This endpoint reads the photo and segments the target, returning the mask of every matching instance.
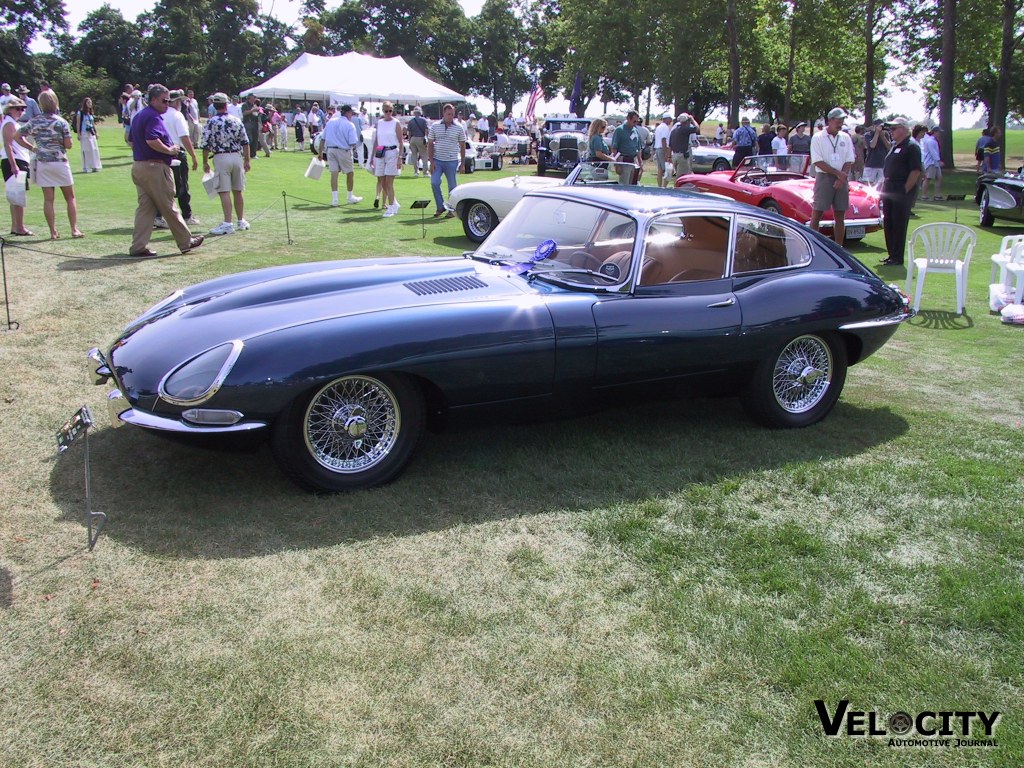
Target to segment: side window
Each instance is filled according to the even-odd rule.
[[[731,218],[727,216],[715,215],[673,215],[659,218],[653,222],[646,235],[640,280],[639,285],[649,285],[719,279],[725,275],[728,250]]]
[[[737,221],[733,271],[734,274],[801,266],[811,262],[811,252],[807,241],[793,229],[760,219],[738,215]]]

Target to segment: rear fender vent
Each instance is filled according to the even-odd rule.
[[[450,293],[474,290],[487,287],[486,283],[474,276],[456,277],[426,280],[404,283],[406,287],[414,293],[421,296],[425,295]]]

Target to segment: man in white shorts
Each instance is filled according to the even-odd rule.
[[[227,235],[235,231],[236,225],[232,223],[232,199],[237,219],[237,230],[249,230],[251,225],[244,219],[244,203],[245,175],[250,169],[250,148],[247,134],[240,120],[228,113],[229,100],[226,94],[219,92],[211,95],[216,114],[204,126],[202,137],[202,146],[204,174],[211,172],[210,159],[212,155],[215,168],[215,188],[218,192],[223,210],[223,222],[209,232],[215,235]]]
[[[332,206],[338,206],[338,173],[346,174],[348,196],[347,203],[359,203],[363,198],[354,195],[354,175],[353,150],[359,143],[359,138],[354,124],[351,120],[353,109],[348,105],[343,105],[327,123],[323,131],[324,140],[321,149],[320,159],[327,162],[331,174]]]

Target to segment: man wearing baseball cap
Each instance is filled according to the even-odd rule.
[[[214,157],[215,175],[214,184],[220,198],[223,212],[223,222],[209,232],[215,235],[225,235],[233,233],[237,227],[232,223],[232,197],[234,203],[238,230],[247,230],[251,227],[244,217],[244,203],[245,175],[250,169],[250,146],[247,132],[240,120],[228,112],[229,97],[224,93],[216,92],[211,97],[215,110],[215,116],[209,119],[204,127],[202,137],[202,147],[204,174],[211,172],[210,157]]]
[[[849,173],[855,159],[852,140],[841,128],[848,115],[842,108],[837,107],[828,112],[826,129],[813,135],[811,142],[811,164],[816,172],[810,225],[811,229],[817,230],[824,213],[831,209],[834,215],[833,240],[842,247],[845,237],[845,213],[849,205]]]

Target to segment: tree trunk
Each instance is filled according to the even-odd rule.
[[[782,115],[782,122],[787,125],[791,125],[790,119],[792,94],[794,77],[796,40],[797,36],[796,29],[797,26],[798,0],[794,0],[792,7],[792,14],[790,20],[790,26],[788,60],[786,82]]]
[[[869,125],[873,122],[874,116],[873,112],[875,93],[875,62],[876,44],[874,39],[875,9],[875,0],[867,0],[865,16],[865,42],[866,50],[864,124]]]
[[[739,126],[740,80],[740,61],[738,45],[737,24],[737,0],[727,0],[727,9],[726,26],[729,57],[729,93],[728,124],[732,126]]]
[[[1010,69],[1016,44],[1014,37],[1018,0],[1003,0],[1001,55],[994,107],[990,114],[993,125],[1000,128],[1001,134],[1000,138],[1002,158],[1006,157],[1005,138],[1006,122],[1008,107],[1008,94],[1010,83]]]
[[[939,124],[945,128],[940,135],[942,163],[944,168],[953,168],[953,136],[951,131],[954,90],[956,55],[956,38],[957,0],[943,0],[942,55],[940,73]]]

